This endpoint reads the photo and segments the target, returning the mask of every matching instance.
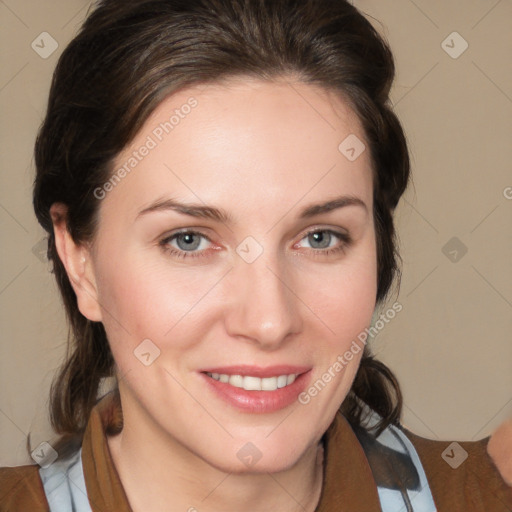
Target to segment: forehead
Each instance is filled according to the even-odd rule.
[[[369,156],[365,149],[356,160],[347,159],[345,141],[359,141],[358,152],[364,145],[364,134],[357,116],[337,94],[312,85],[284,80],[272,82],[249,79],[232,79],[226,82],[190,87],[168,97],[160,103],[132,142],[116,159],[114,171],[125,167],[125,177],[108,195],[106,203],[114,203],[131,211],[167,194],[183,199],[210,204],[226,203],[246,211],[260,211],[264,200],[267,207],[291,207],[304,199],[301,204],[342,193],[360,196],[370,208],[372,186]]]

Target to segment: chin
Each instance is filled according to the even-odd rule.
[[[291,438],[287,438],[288,445],[284,445],[277,440],[274,444],[264,440],[252,442],[247,440],[238,442],[233,446],[225,449],[221,453],[213,454],[212,458],[206,459],[209,464],[224,472],[236,474],[257,474],[276,473],[289,470],[298,463],[301,458],[306,454],[311,443],[303,443]],[[226,453],[233,453],[231,457],[226,457]]]
[[[240,475],[246,474],[249,475],[261,474],[262,475],[270,473],[272,474],[286,471],[292,468],[298,461],[297,456],[289,459],[283,459],[279,460],[275,459],[270,459],[264,462],[263,458],[256,462],[252,463],[248,463],[238,462],[234,464],[232,460],[229,461],[225,460],[220,462],[220,464],[211,464],[222,472]],[[281,454],[278,453],[274,455],[278,458]]]

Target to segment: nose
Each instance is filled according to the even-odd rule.
[[[300,314],[300,300],[293,288],[293,283],[289,275],[279,263],[277,258],[263,258],[264,254],[254,262],[248,263],[242,260],[238,261],[228,277],[228,289],[227,296],[231,298],[225,312],[225,322],[228,333],[232,337],[249,340],[265,350],[274,350],[279,347],[302,329],[302,318]]]

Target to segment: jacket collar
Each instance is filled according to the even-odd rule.
[[[338,411],[325,436],[324,480],[320,500],[315,512],[331,512],[343,510],[350,511],[380,512],[381,508],[376,485],[369,464],[362,447],[346,418]]]
[[[337,412],[324,437],[324,471],[321,495],[315,512],[337,512],[341,510],[363,510],[367,512],[381,512],[377,489],[371,470],[361,445],[349,424],[341,413]],[[116,392],[111,392],[101,399],[92,410],[83,439],[82,452],[84,475],[89,499],[94,512],[132,512],[131,508],[111,456],[107,441],[107,431],[121,416],[120,403]]]

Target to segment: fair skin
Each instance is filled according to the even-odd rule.
[[[314,511],[320,496],[322,481],[320,441],[349,390],[358,367],[362,350],[306,405],[295,400],[273,410],[248,410],[231,403],[214,391],[204,369],[244,364],[262,368],[278,365],[301,367],[301,390],[310,388],[369,324],[375,305],[377,282],[375,233],[372,213],[372,182],[369,152],[365,151],[354,161],[349,161],[337,148],[350,133],[364,141],[364,134],[355,113],[336,95],[304,83],[268,82],[247,79],[185,89],[163,100],[130,145],[116,159],[114,169],[120,168],[151,137],[158,142],[100,202],[98,231],[91,245],[76,245],[65,230],[65,206],[56,204],[52,208],[58,250],[77,295],[80,311],[90,320],[103,322],[116,363],[124,417],[124,430],[107,442],[133,511],[177,510],[220,511]],[[228,212],[232,221],[194,217],[166,208],[138,214],[157,200],[171,198],[184,203],[213,206]],[[159,141],[153,131],[193,95],[198,105]],[[365,205],[351,204],[305,218],[299,216],[306,207],[330,201],[341,196],[357,197]],[[146,367],[133,353],[145,338],[158,348],[160,355]],[[262,254],[250,263],[235,250],[249,236],[258,244],[240,246],[251,254],[262,248]],[[249,465],[238,454],[250,442],[261,458]],[[190,238],[168,238],[185,227],[201,233]],[[189,255],[183,259],[164,250],[164,245],[171,250]],[[342,237],[346,232],[353,240],[347,245]]]

